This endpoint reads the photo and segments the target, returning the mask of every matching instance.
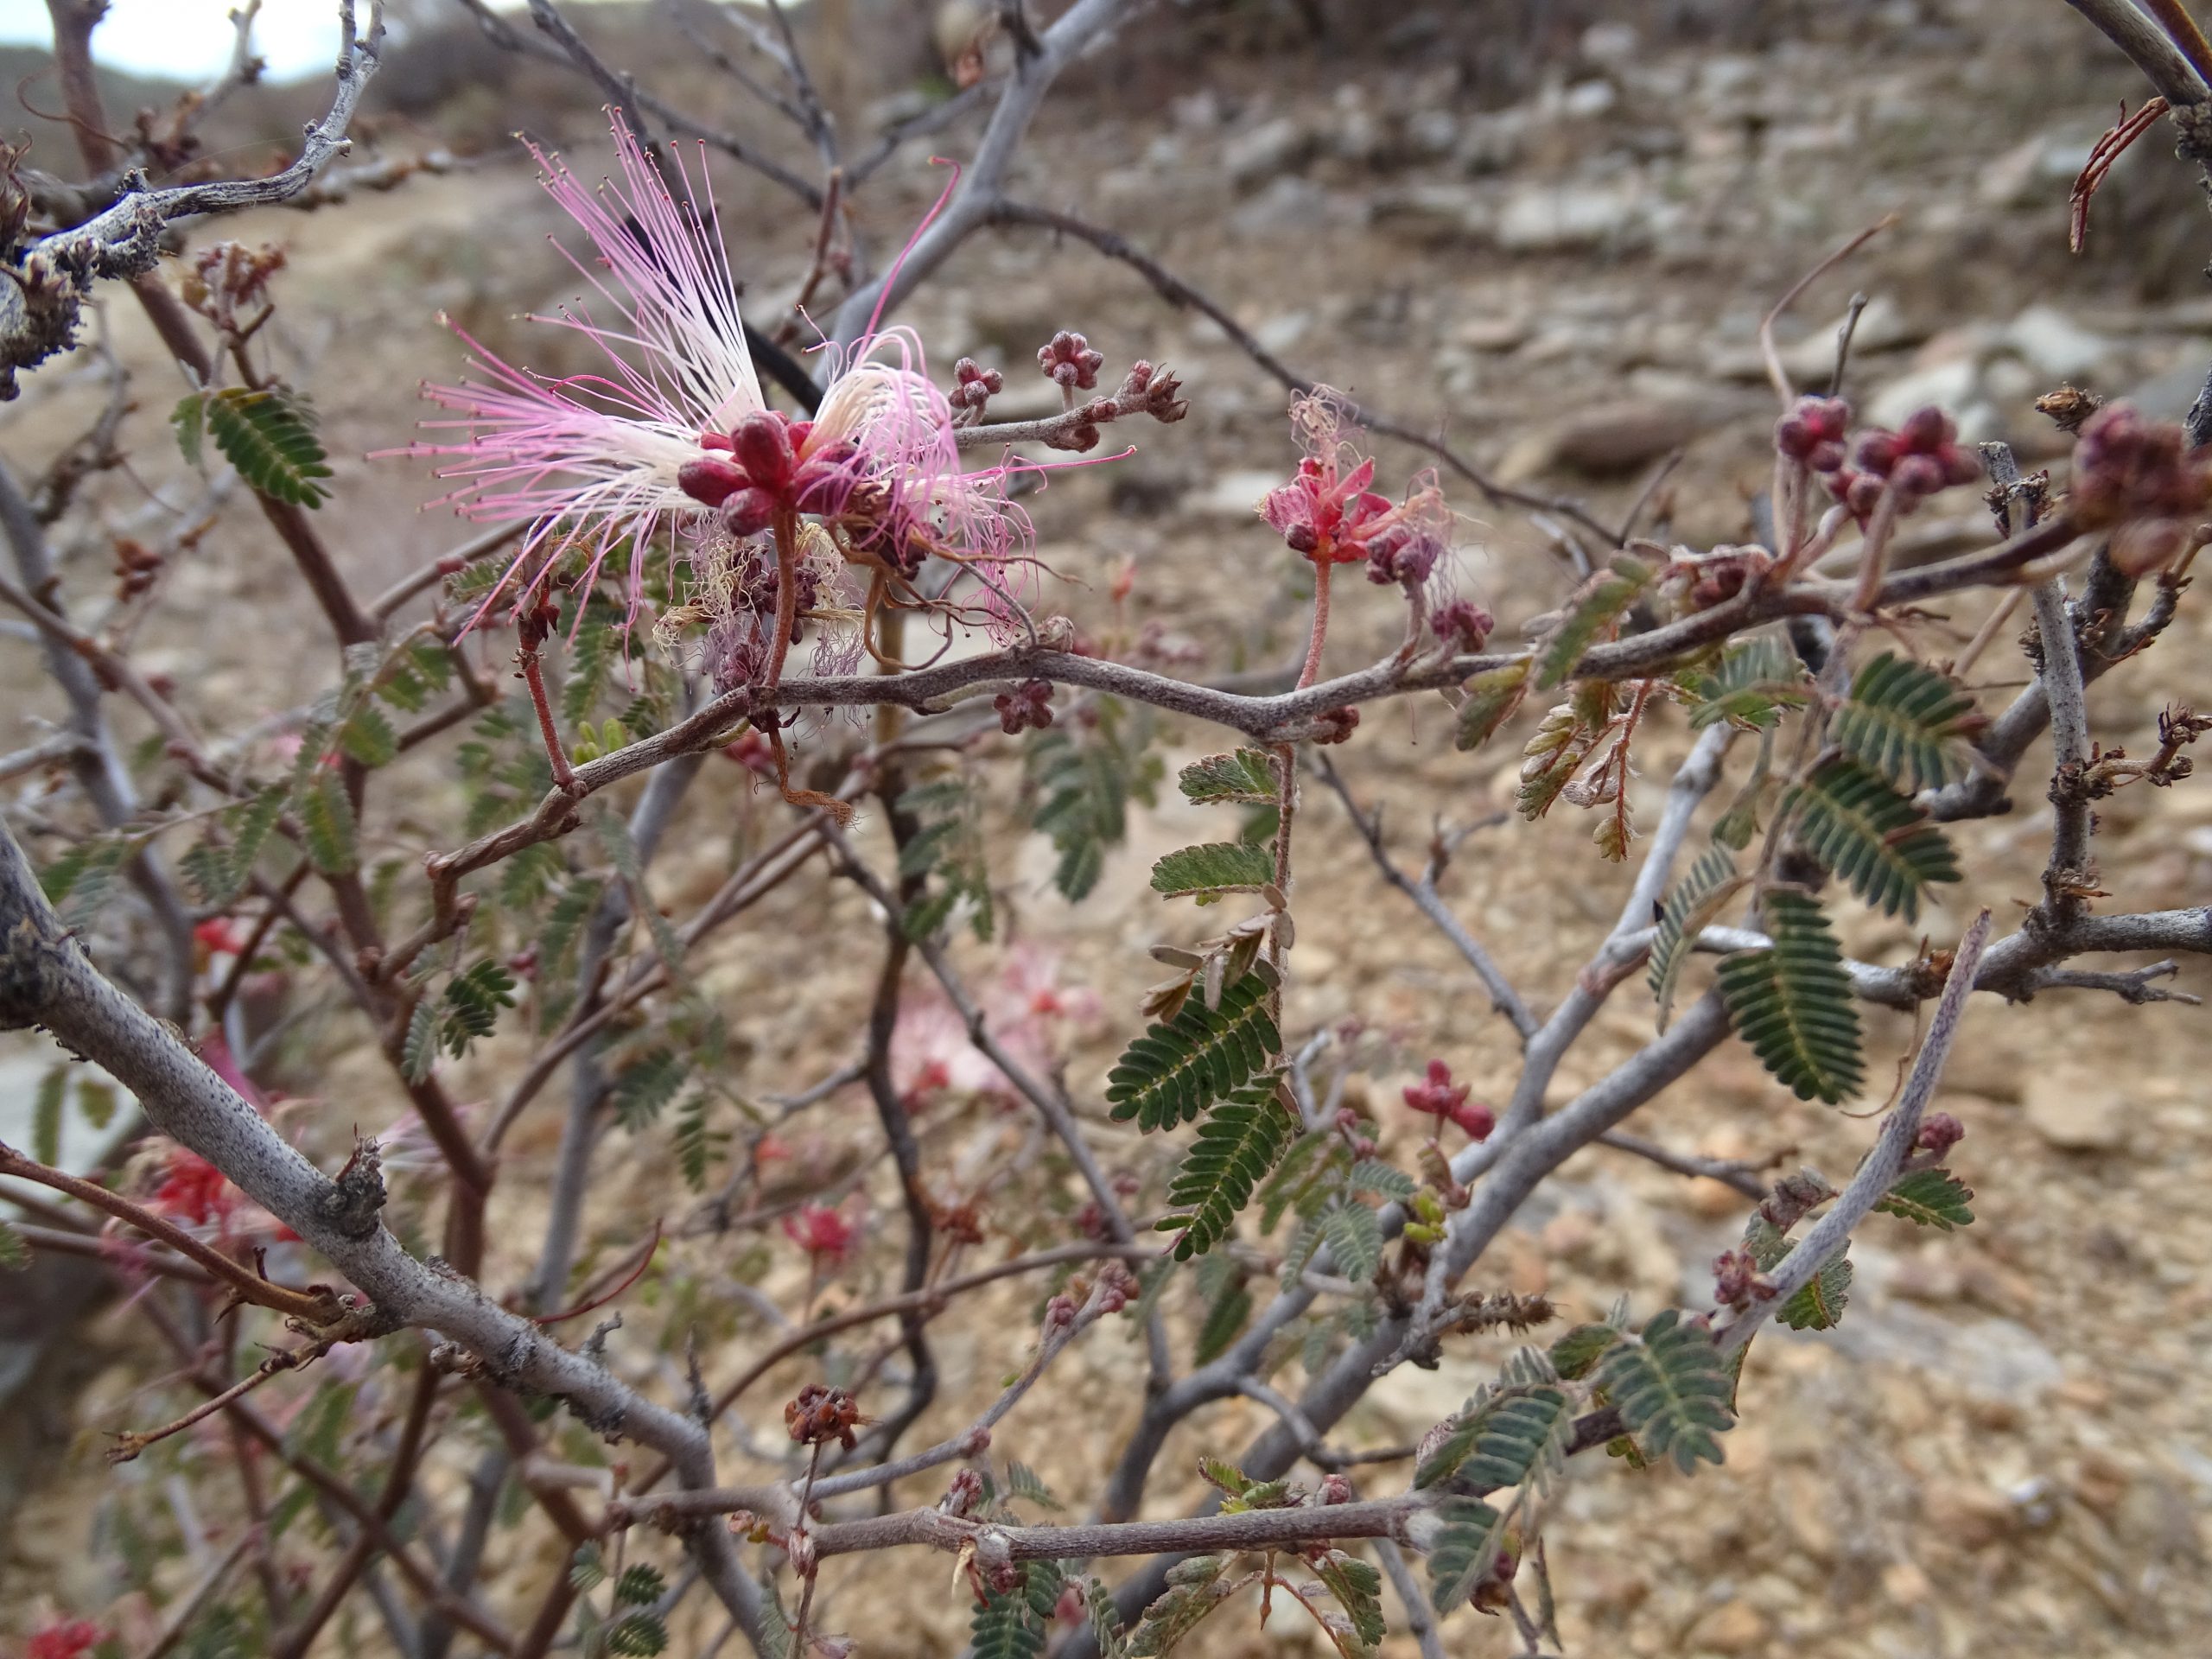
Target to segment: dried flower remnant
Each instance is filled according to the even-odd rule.
[[[784,1408],[788,1436],[798,1444],[818,1446],[834,1440],[848,1452],[856,1447],[855,1428],[868,1421],[860,1414],[855,1399],[846,1390],[810,1382]]]

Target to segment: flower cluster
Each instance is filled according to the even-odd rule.
[[[448,499],[471,518],[530,520],[531,527],[497,589],[495,601],[526,571],[522,595],[546,582],[570,550],[585,555],[577,583],[588,587],[611,557],[623,556],[631,614],[641,605],[647,551],[665,537],[674,554],[730,562],[725,542],[772,533],[788,558],[804,517],[826,533],[836,555],[902,583],[930,553],[990,568],[1009,558],[1030,533],[1026,518],[1004,500],[1002,470],[963,471],[954,435],[954,405],[926,378],[918,343],[897,329],[864,339],[849,356],[810,421],[767,408],[746,345],[734,282],[709,196],[680,172],[688,201],[679,201],[620,120],[613,129],[620,176],[590,188],[557,160],[537,152],[548,192],[587,234],[594,257],[569,260],[614,316],[602,323],[582,304],[543,321],[582,333],[604,356],[600,372],[551,379],[506,364],[462,334],[485,379],[423,389],[459,418],[424,423],[427,430],[458,430],[459,441],[420,442],[404,453],[450,461],[443,475],[465,480]],[[731,587],[727,620],[799,608],[771,582]]]
[[[1042,679],[1030,679],[1020,683],[1013,691],[999,693],[993,701],[1004,733],[1012,735],[1030,728],[1046,729],[1054,722],[1051,702],[1053,688],[1052,683]]]
[[[1293,403],[1292,424],[1306,453],[1292,481],[1268,493],[1257,509],[1288,546],[1319,566],[1367,560],[1370,579],[1380,584],[1426,582],[1448,542],[1449,517],[1432,474],[1422,474],[1402,504],[1372,489],[1376,461],[1360,452],[1353,438],[1359,429],[1340,397],[1325,387]]]
[[[783,1218],[780,1227],[787,1237],[806,1254],[816,1273],[833,1273],[842,1266],[857,1242],[859,1230],[856,1224],[837,1209],[810,1202]]]
[[[1402,1091],[1404,1103],[1414,1111],[1454,1123],[1475,1141],[1485,1140],[1495,1128],[1495,1115],[1488,1106],[1471,1101],[1471,1084],[1455,1084],[1450,1069],[1441,1059],[1430,1059],[1422,1081],[1405,1087]]]

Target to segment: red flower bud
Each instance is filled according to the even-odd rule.
[[[731,495],[746,487],[749,481],[747,474],[733,462],[718,455],[706,455],[685,462],[678,470],[678,486],[688,495],[710,507],[721,506]]]
[[[758,534],[772,522],[777,505],[776,499],[766,489],[749,487],[738,491],[721,504],[722,521],[732,534],[742,537]]]

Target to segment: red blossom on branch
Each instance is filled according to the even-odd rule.
[[[1450,1068],[1440,1059],[1429,1060],[1423,1081],[1406,1086],[1402,1092],[1405,1103],[1416,1112],[1452,1122],[1475,1141],[1485,1140],[1495,1128],[1495,1115],[1489,1106],[1471,1100],[1471,1084],[1454,1084]]]
[[[783,1218],[780,1225],[786,1236],[807,1254],[813,1267],[819,1272],[834,1272],[842,1267],[857,1242],[859,1226],[837,1209],[810,1202]]]

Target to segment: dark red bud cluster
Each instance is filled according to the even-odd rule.
[[[1337,744],[1347,741],[1360,722],[1360,711],[1355,707],[1347,706],[1322,711],[1314,716],[1313,742],[1324,745]]]
[[[1923,1122],[1915,1143],[1918,1149],[1931,1153],[1940,1158],[1966,1136],[1966,1129],[1957,1118],[1950,1114],[1939,1112],[1928,1115]]]
[[[1893,495],[1898,512],[1911,512],[1923,499],[1949,486],[1974,482],[1983,474],[1980,461],[1968,448],[1957,442],[1955,424],[1939,409],[1929,405],[1911,413],[1895,432],[1873,428],[1861,434],[1853,447],[1850,462],[1826,473],[1828,491],[1863,522],[1872,514],[1885,487]]]
[[[1120,1262],[1108,1261],[1098,1274],[1097,1300],[1102,1315],[1110,1315],[1122,1312],[1138,1295],[1140,1288],[1133,1274]]]
[[[1841,465],[1845,458],[1842,441],[1847,430],[1852,411],[1849,404],[1841,398],[1809,396],[1802,397],[1790,412],[1779,419],[1775,429],[1775,447],[1786,458],[1803,461],[1815,472],[1830,472]]]
[[[686,462],[678,470],[678,486],[689,496],[720,511],[724,525],[737,537],[753,536],[768,527],[778,507],[790,499],[799,468],[798,452],[810,431],[810,423],[789,421],[773,411],[758,410],[747,414],[728,435],[705,433],[699,442],[709,453]]]
[[[118,537],[113,543],[117,585],[116,596],[118,601],[128,601],[151,588],[164,563],[163,556],[132,537]]]
[[[1103,364],[1103,354],[1091,348],[1084,335],[1077,332],[1061,329],[1037,354],[1041,372],[1065,389],[1087,391],[1096,387],[1097,372]]]
[[[954,410],[971,409],[981,411],[989,397],[1003,391],[1003,375],[999,370],[984,368],[970,359],[963,356],[955,365],[956,385],[948,394],[948,402]]]
[[[1320,1485],[1318,1495],[1318,1503],[1324,1507],[1352,1502],[1355,1495],[1352,1484],[1348,1477],[1340,1472],[1331,1472],[1325,1476]]]
[[[1062,1293],[1052,1297],[1047,1304],[1044,1325],[1048,1332],[1065,1330],[1074,1325],[1078,1311],[1077,1304],[1071,1296]]]
[[[1431,624],[1437,636],[1459,652],[1480,652],[1496,626],[1496,619],[1486,608],[1472,601],[1464,599],[1451,601],[1437,611]]]
[[[810,1382],[785,1408],[785,1420],[791,1440],[801,1445],[821,1445],[835,1440],[848,1452],[855,1448],[857,1440],[853,1431],[862,1421],[853,1396],[844,1390]]]
[[[1365,538],[1368,580],[1377,585],[1417,586],[1426,581],[1445,549],[1442,538],[1416,526],[1399,523]]]
[[[1044,729],[1052,725],[1053,715],[1050,702],[1053,689],[1051,681],[1033,679],[1022,683],[1012,691],[997,694],[993,702],[1004,733],[1014,735],[1029,728]]]

